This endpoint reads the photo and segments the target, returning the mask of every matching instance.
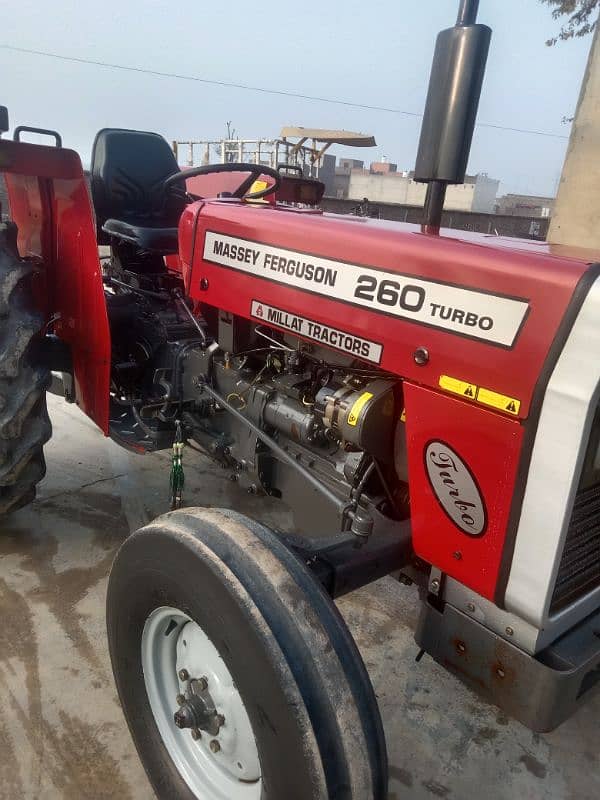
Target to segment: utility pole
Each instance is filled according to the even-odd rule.
[[[574,119],[558,191],[555,208],[548,233],[548,242],[591,248],[600,250],[600,23],[596,27]]]

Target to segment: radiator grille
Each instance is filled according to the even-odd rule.
[[[560,564],[551,604],[550,612],[554,613],[600,585],[600,483],[587,488],[580,489],[577,494]]]

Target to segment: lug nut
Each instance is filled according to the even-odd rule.
[[[201,733],[198,729],[194,728],[195,729],[192,729],[191,733],[193,740],[197,741],[201,739]]]
[[[190,728],[194,725],[194,719],[189,708],[182,706],[174,715],[174,721],[176,726],[181,729]]]
[[[181,681],[187,681],[189,678],[189,674],[187,670],[185,669],[181,669],[178,674],[179,677]]]
[[[176,698],[176,700],[177,704],[181,706],[182,705],[185,703],[185,696],[182,694],[178,694]]]
[[[219,743],[217,740],[213,739],[210,743],[209,747],[212,752],[215,753],[219,752],[221,748]]]

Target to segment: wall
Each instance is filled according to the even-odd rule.
[[[530,217],[548,217],[553,215],[555,200],[553,197],[512,194],[507,194],[497,199],[495,209],[496,213],[508,215],[516,215]]]
[[[600,25],[597,25],[593,39],[588,62],[582,85],[557,196],[554,214],[548,236],[549,242],[600,249],[600,37]]]
[[[404,177],[401,173],[375,174],[366,170],[354,170],[350,172],[349,179],[339,174],[336,177],[335,197],[340,196],[355,200],[361,200],[366,197],[373,202],[423,206],[426,192],[426,184],[416,182],[409,177]],[[459,185],[451,185],[447,188],[445,208],[469,211],[493,212],[499,181],[493,180],[484,175],[478,175]]]
[[[549,220],[545,219],[452,210],[446,209],[443,213],[441,226],[461,230],[467,230],[512,237],[544,240],[548,229]],[[381,219],[415,223],[421,223],[423,210],[419,207],[397,204],[371,203],[372,214],[378,214]],[[326,197],[322,202],[323,209],[332,213],[349,214],[357,204],[355,200],[330,198]]]
[[[473,202],[471,210],[475,212],[492,213],[495,211],[496,198],[500,182],[499,180],[491,179],[485,175],[478,175],[474,187],[474,193]]]
[[[329,154],[324,154],[322,157],[320,166],[318,172],[318,179],[325,184],[325,195],[335,195],[335,186],[336,156]]]

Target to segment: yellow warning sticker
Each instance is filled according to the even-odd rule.
[[[364,392],[355,402],[351,408],[347,418],[348,425],[353,426],[357,425],[361,412],[366,403],[375,395],[369,392]]]
[[[477,397],[477,401],[485,405],[493,407],[514,415],[518,415],[521,404],[519,400],[484,388],[480,388]]]
[[[470,399],[475,400],[477,395],[478,387],[472,383],[463,381],[446,375],[440,375],[439,382],[440,387],[448,391]]]
[[[517,416],[520,410],[521,401],[515,398],[508,396],[499,393],[453,377],[441,375],[439,379],[439,385],[442,389],[465,398],[472,400],[487,406],[498,409],[510,414]]]

